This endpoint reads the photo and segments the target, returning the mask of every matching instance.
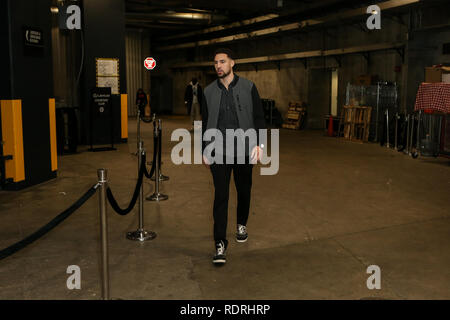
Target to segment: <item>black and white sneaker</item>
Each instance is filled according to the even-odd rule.
[[[239,224],[237,226],[236,241],[239,242],[246,242],[248,238],[248,235],[246,226]]]
[[[219,240],[221,241],[216,241],[215,245],[216,249],[216,254],[214,255],[213,262],[215,264],[225,264],[226,262],[226,244],[223,242],[225,241]]]

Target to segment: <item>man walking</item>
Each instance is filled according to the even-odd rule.
[[[261,158],[263,145],[258,145],[258,141],[248,141],[238,138],[236,142],[233,137],[231,145],[223,143],[223,148],[214,148],[214,161],[203,153],[203,163],[210,168],[213,178],[215,191],[213,211],[214,225],[215,254],[213,258],[213,264],[224,264],[226,260],[226,251],[228,244],[226,233],[228,217],[229,184],[232,171],[237,192],[237,223],[236,242],[244,242],[248,240],[247,226],[250,204],[252,180],[252,166]],[[215,68],[218,79],[206,87],[203,94],[202,113],[202,124],[203,134],[208,129],[217,129],[225,138],[228,131],[236,132],[235,130],[241,129],[245,132],[250,129],[258,130],[266,128],[263,110],[259,95],[255,85],[249,80],[239,77],[233,72],[234,63],[232,51],[225,48],[216,50],[214,58]],[[240,147],[245,148],[245,163],[239,160],[239,153]],[[205,143],[203,149],[208,148]]]
[[[190,114],[191,124],[193,126],[195,120],[199,120],[201,113],[201,106],[202,88],[198,82],[197,78],[193,78],[186,88],[185,93],[185,102],[189,116]]]

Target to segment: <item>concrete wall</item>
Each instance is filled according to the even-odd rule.
[[[226,46],[235,51],[236,59],[301,51],[342,48],[389,42],[403,42],[407,44],[404,60],[398,51],[393,50],[370,52],[367,60],[362,54],[353,54],[340,56],[340,63],[332,57],[308,58],[307,69],[301,60],[282,61],[279,65],[275,63],[235,66],[236,73],[255,82],[261,97],[275,100],[277,107],[284,116],[290,101],[313,99],[314,95],[308,93],[311,69],[318,68],[331,69],[338,68],[338,113],[345,102],[346,87],[348,82],[353,82],[358,75],[367,74],[377,75],[381,81],[397,82],[399,99],[398,104],[400,111],[411,110],[419,82],[423,82],[423,68],[434,63],[441,63],[450,58],[442,56],[442,43],[449,42],[449,31],[419,31],[411,33],[410,29],[414,29],[445,22],[448,15],[442,6],[404,14],[399,19],[382,13],[381,30],[367,30],[363,19],[360,25],[344,25],[322,30],[305,33],[296,32],[279,36],[248,41],[236,42]],[[207,68],[171,70],[170,65],[185,61],[212,61],[212,54],[218,46],[200,47],[194,49],[160,53],[167,67],[165,72],[173,78],[173,113],[183,113],[183,98],[185,86],[194,75],[198,78],[203,86],[215,78],[213,68]]]
[[[425,67],[429,67],[438,64],[445,64],[450,65],[450,55],[444,55],[442,47],[444,43],[450,43],[450,27],[432,27],[433,25],[438,26],[445,22],[448,23],[448,15],[446,20],[442,16],[442,12],[436,12],[436,10],[427,10],[422,15],[422,23],[418,24],[416,28],[409,34],[407,57],[408,67],[408,90],[405,98],[406,102],[406,107],[408,111],[412,111],[414,107],[416,93],[420,83],[424,81]]]
[[[274,99],[277,107],[283,115],[286,112],[290,101],[306,101],[315,95],[308,95],[308,91],[311,69],[321,68],[328,69],[330,73],[332,68],[338,68],[339,75],[338,90],[338,107],[342,106],[345,100],[345,92],[347,83],[352,81],[359,75],[369,73],[378,75],[383,80],[401,82],[401,74],[394,71],[396,66],[401,66],[401,57],[394,51],[370,53],[369,62],[361,55],[347,55],[340,58],[341,67],[333,57],[309,58],[305,69],[304,61],[297,60],[283,61],[279,64],[275,63],[235,66],[236,74],[254,81],[262,98]],[[346,26],[333,30],[332,34],[322,32],[312,32],[308,34],[292,34],[276,38],[237,43],[230,47],[234,50],[237,58],[242,58],[291,52],[356,46],[378,42],[392,42],[399,41],[399,33],[403,28],[393,21],[387,21],[384,29],[377,32],[365,32],[351,26]],[[187,70],[174,72],[174,112],[178,113],[181,109],[183,88],[194,75],[202,79],[210,78],[212,70]],[[202,48],[198,61],[212,60],[211,53],[214,49],[208,48]],[[328,82],[323,85],[329,87]],[[397,32],[392,32],[393,28]]]
[[[128,100],[128,116],[137,116],[136,99],[137,89],[142,88],[146,94],[150,94],[150,71],[144,68],[144,62],[145,58],[151,56],[149,35],[139,30],[127,30],[125,38],[126,56],[126,72]]]

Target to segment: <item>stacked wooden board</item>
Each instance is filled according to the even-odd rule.
[[[306,104],[303,102],[289,102],[289,106],[288,111],[283,124],[282,125],[283,128],[293,129],[297,130],[300,129],[301,124],[304,117],[305,117],[306,111]]]

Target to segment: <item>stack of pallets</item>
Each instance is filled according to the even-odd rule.
[[[282,125],[283,128],[293,129],[297,130],[300,129],[301,124],[306,112],[306,104],[303,102],[290,102],[289,105],[288,111],[283,124]]]
[[[343,125],[343,137],[349,140],[363,142],[367,142],[369,135],[371,112],[371,107],[360,106],[356,107],[352,106],[344,106],[341,111],[342,117],[339,125],[339,129],[338,136],[340,136],[342,127]]]

